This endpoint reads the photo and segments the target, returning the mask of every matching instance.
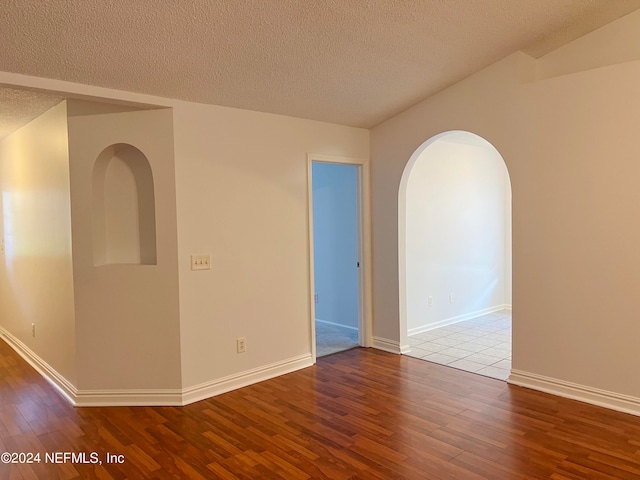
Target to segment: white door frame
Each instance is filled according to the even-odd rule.
[[[314,269],[313,202],[312,168],[313,162],[352,165],[358,166],[358,193],[358,244],[360,266],[359,271],[359,345],[365,347],[372,347],[372,283],[371,220],[370,197],[370,176],[369,159],[315,154],[307,154],[308,191],[308,221],[310,277],[309,281],[310,329],[311,333],[310,338],[313,364],[316,362],[315,304],[314,298],[315,292]]]

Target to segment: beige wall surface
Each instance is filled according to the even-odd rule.
[[[171,109],[76,116],[69,118],[69,144],[73,232],[73,259],[78,357],[78,390],[177,389],[181,387],[180,326],[178,290],[174,160]],[[143,153],[151,167],[155,189],[155,209],[157,260],[156,265],[122,264],[94,265],[92,182],[95,162],[105,148],[121,143],[132,145]]]
[[[533,71],[532,59],[524,54],[517,54],[503,60],[374,128],[371,133],[372,203],[372,220],[374,279],[374,335],[396,341],[403,335],[402,344],[406,344],[406,325],[399,324],[398,257],[398,196],[400,183],[404,169],[411,156],[423,143],[439,133],[455,130],[468,131],[483,137],[495,147],[504,159],[511,177],[514,209],[517,202],[515,185],[517,181],[512,171],[512,159],[520,149],[517,136],[523,130],[517,127],[525,121],[519,113],[521,101],[519,95],[520,79]],[[510,136],[504,134],[505,130],[517,132]]]
[[[398,317],[397,208],[398,189],[403,169],[414,151],[427,139],[446,130],[468,130],[489,140],[503,156],[511,176],[513,200],[513,369],[631,396],[640,397],[640,385],[634,381],[640,368],[640,359],[635,352],[640,328],[636,298],[640,275],[640,227],[635,220],[640,197],[637,181],[640,176],[640,145],[637,141],[637,130],[640,123],[640,60],[614,65],[614,54],[599,60],[608,66],[535,82],[536,60],[518,53],[457,84],[376,127],[371,133],[374,273],[374,334],[406,342]],[[607,28],[629,29],[628,19]],[[632,27],[638,32],[640,22],[638,17]]]
[[[183,386],[188,387],[302,356],[311,354],[310,281],[307,174],[307,153],[368,158],[369,134],[367,130],[281,116],[221,107],[178,102],[174,105],[180,280],[180,306],[183,371]],[[190,271],[190,254],[211,254],[212,270]],[[246,353],[236,354],[237,337],[246,337]]]
[[[636,60],[640,59],[640,45],[637,28],[640,23],[640,10],[637,10],[589,34],[579,38],[539,59],[536,63],[537,78],[547,78]]]
[[[2,193],[2,207],[1,211],[3,252],[0,256],[0,325],[72,384],[76,378],[76,361],[74,303],[72,265],[69,161],[67,137],[66,104],[62,102],[0,142],[0,189]],[[36,336],[32,337],[32,324],[36,324]]]

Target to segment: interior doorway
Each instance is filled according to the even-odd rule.
[[[364,344],[363,321],[362,230],[362,211],[361,190],[362,166],[357,164],[329,162],[325,160],[311,159],[311,226],[313,285],[313,335],[316,358],[359,346]]]
[[[461,131],[450,131],[437,136],[426,142],[413,155],[404,172],[399,195],[400,314],[403,325],[408,354],[422,359],[505,380],[511,371],[511,184],[505,162],[495,147],[478,135]]]

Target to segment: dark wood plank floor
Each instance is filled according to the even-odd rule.
[[[0,479],[55,479],[95,478],[100,479],[177,478],[200,479],[454,479],[505,479],[538,478],[567,479],[640,479],[640,418],[512,386],[506,383],[419,360],[368,349],[356,349],[320,359],[316,366],[184,407],[138,408],[74,408],[4,343],[0,341],[0,452],[40,452],[43,463],[28,465],[0,465]],[[44,464],[46,452],[95,452],[104,462],[106,453],[124,455],[124,464]]]

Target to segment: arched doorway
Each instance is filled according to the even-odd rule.
[[[399,192],[399,267],[401,331],[406,333],[403,344],[409,346],[408,355],[505,380],[511,370],[511,191],[509,175],[504,161],[497,150],[486,140],[470,132],[450,131],[436,136],[421,145],[412,156],[404,171]]]

